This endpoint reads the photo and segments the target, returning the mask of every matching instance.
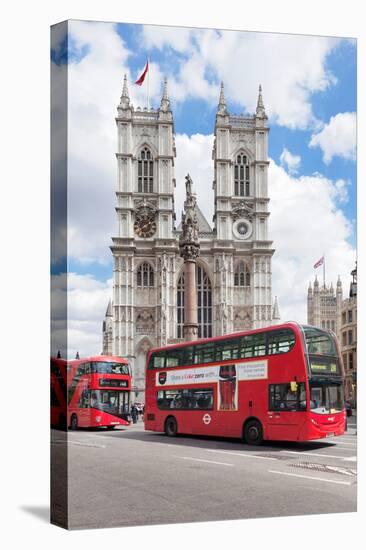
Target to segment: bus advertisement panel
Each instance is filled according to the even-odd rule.
[[[345,415],[343,389],[344,381],[343,367],[335,336],[332,332],[292,323],[219,337],[173,345],[151,351],[147,356],[145,430],[160,431],[172,436],[178,433],[233,437],[243,438],[248,444],[259,444],[264,440],[304,441],[343,434],[345,429]]]

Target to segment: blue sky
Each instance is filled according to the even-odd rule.
[[[92,347],[96,341],[100,323],[111,292],[112,263],[109,249],[111,238],[117,231],[114,193],[116,185],[116,133],[114,119],[125,72],[128,77],[131,100],[135,107],[146,105],[146,90],[133,84],[150,56],[150,106],[157,108],[160,102],[163,77],[167,76],[176,135],[177,220],[182,201],[184,175],[190,171],[196,188],[199,205],[211,223],[213,204],[212,185],[213,167],[211,157],[213,131],[221,80],[224,81],[227,106],[232,114],[254,111],[260,82],[270,125],[269,152],[271,162],[269,173],[269,191],[271,199],[270,230],[276,251],[273,261],[273,293],[278,296],[284,317],[304,321],[306,289],[309,281],[314,278],[313,264],[325,252],[327,259],[327,279],[334,282],[339,273],[347,290],[350,270],[354,267],[356,239],[355,225],[356,207],[355,117],[356,109],[356,40],[335,38],[119,24],[71,21],[69,25],[69,48],[67,52],[65,37],[57,37],[50,59],[59,67],[68,63],[69,79],[69,247],[68,270],[76,275],[73,280],[75,294],[83,295],[83,309],[91,307],[84,289],[99,288],[101,303],[94,310],[95,327],[83,335]],[[80,315],[75,310],[75,328],[80,338]],[[288,288],[295,290],[295,295],[289,295]]]

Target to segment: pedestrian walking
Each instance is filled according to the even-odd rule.
[[[132,404],[131,409],[131,416],[133,424],[135,424],[137,421],[137,409],[134,404],[133,406]]]

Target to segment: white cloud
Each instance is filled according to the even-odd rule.
[[[291,174],[296,174],[300,165],[301,161],[301,156],[291,154],[289,150],[286,148],[284,148],[280,157],[280,161],[282,166],[287,166],[288,172]]]
[[[147,47],[165,48],[169,46],[180,54],[178,75],[175,70],[169,77],[172,96],[177,102],[189,97],[204,98],[212,104],[218,101],[218,81],[224,80],[227,99],[236,102],[250,112],[255,110],[259,82],[262,83],[266,109],[272,120],[291,128],[317,127],[318,123],[312,111],[311,96],[314,92],[324,91],[336,83],[336,78],[326,67],[326,60],[331,51],[339,44],[340,40],[335,38],[267,33],[205,30],[171,29],[161,32],[146,25],[143,29],[143,36]]]
[[[342,180],[332,181],[320,175],[292,177],[272,161],[269,168],[269,193],[271,198],[270,207],[271,215],[269,219],[270,238],[274,241],[275,252],[272,265],[273,281],[273,293],[278,295],[282,320],[296,320],[302,322],[307,321],[306,304],[306,292],[310,281],[314,279],[313,265],[324,253],[326,258],[326,282],[335,284],[339,274],[344,284],[344,290],[346,294],[350,277],[349,272],[354,265],[356,252],[347,241],[352,231],[351,225],[338,206],[338,202],[347,200],[347,183]],[[322,279],[322,272],[317,274]]]
[[[84,275],[68,273],[66,290],[66,278],[64,274],[52,276],[52,340],[51,345],[52,353],[56,354],[60,348],[63,357],[67,354],[63,346],[67,340],[68,354],[69,358],[73,358],[78,350],[81,356],[100,354],[102,350],[102,324],[108,303],[112,295],[112,279],[102,283],[90,274]],[[67,323],[64,321],[67,313]]]
[[[150,25],[144,27],[144,35],[145,43],[148,48],[156,47],[158,48],[162,48],[166,46],[170,46],[177,51],[188,51],[193,48],[191,40],[194,29],[175,27]]]
[[[79,62],[69,63],[68,76],[69,87],[68,98],[68,133],[69,137],[68,148],[69,153],[68,174],[68,213],[69,217],[68,230],[68,252],[71,257],[86,263],[93,261],[104,263],[110,262],[111,254],[108,247],[111,236],[116,234],[117,220],[114,209],[117,174],[117,167],[115,157],[117,142],[117,133],[115,124],[116,108],[122,91],[123,75],[127,74],[131,100],[135,107],[146,105],[146,90],[132,84],[138,75],[131,75],[127,64],[130,53],[119,36],[114,24],[71,21],[69,25],[70,39],[76,51],[82,51],[86,46],[88,52]],[[157,102],[161,92],[162,76],[158,66],[153,62],[150,72],[150,100]]]
[[[214,211],[214,196],[212,188],[214,173],[214,168],[212,158],[212,152],[214,136],[210,135],[195,134],[190,137],[185,134],[177,134],[176,141],[177,157],[175,163],[176,191],[175,189],[175,206],[177,218],[177,226],[179,225],[185,197],[185,176],[189,173],[193,181],[193,189],[197,196],[197,201],[209,224],[212,226],[212,218]]]
[[[326,164],[330,163],[334,156],[338,156],[348,160],[356,160],[356,113],[345,112],[347,113],[339,113],[331,118],[328,124],[325,125],[321,131],[312,135],[309,145],[311,147],[320,147],[323,152],[323,159]]]

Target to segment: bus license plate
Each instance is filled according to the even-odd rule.
[[[335,433],[328,433],[327,432],[326,437],[334,437],[335,435]]]

